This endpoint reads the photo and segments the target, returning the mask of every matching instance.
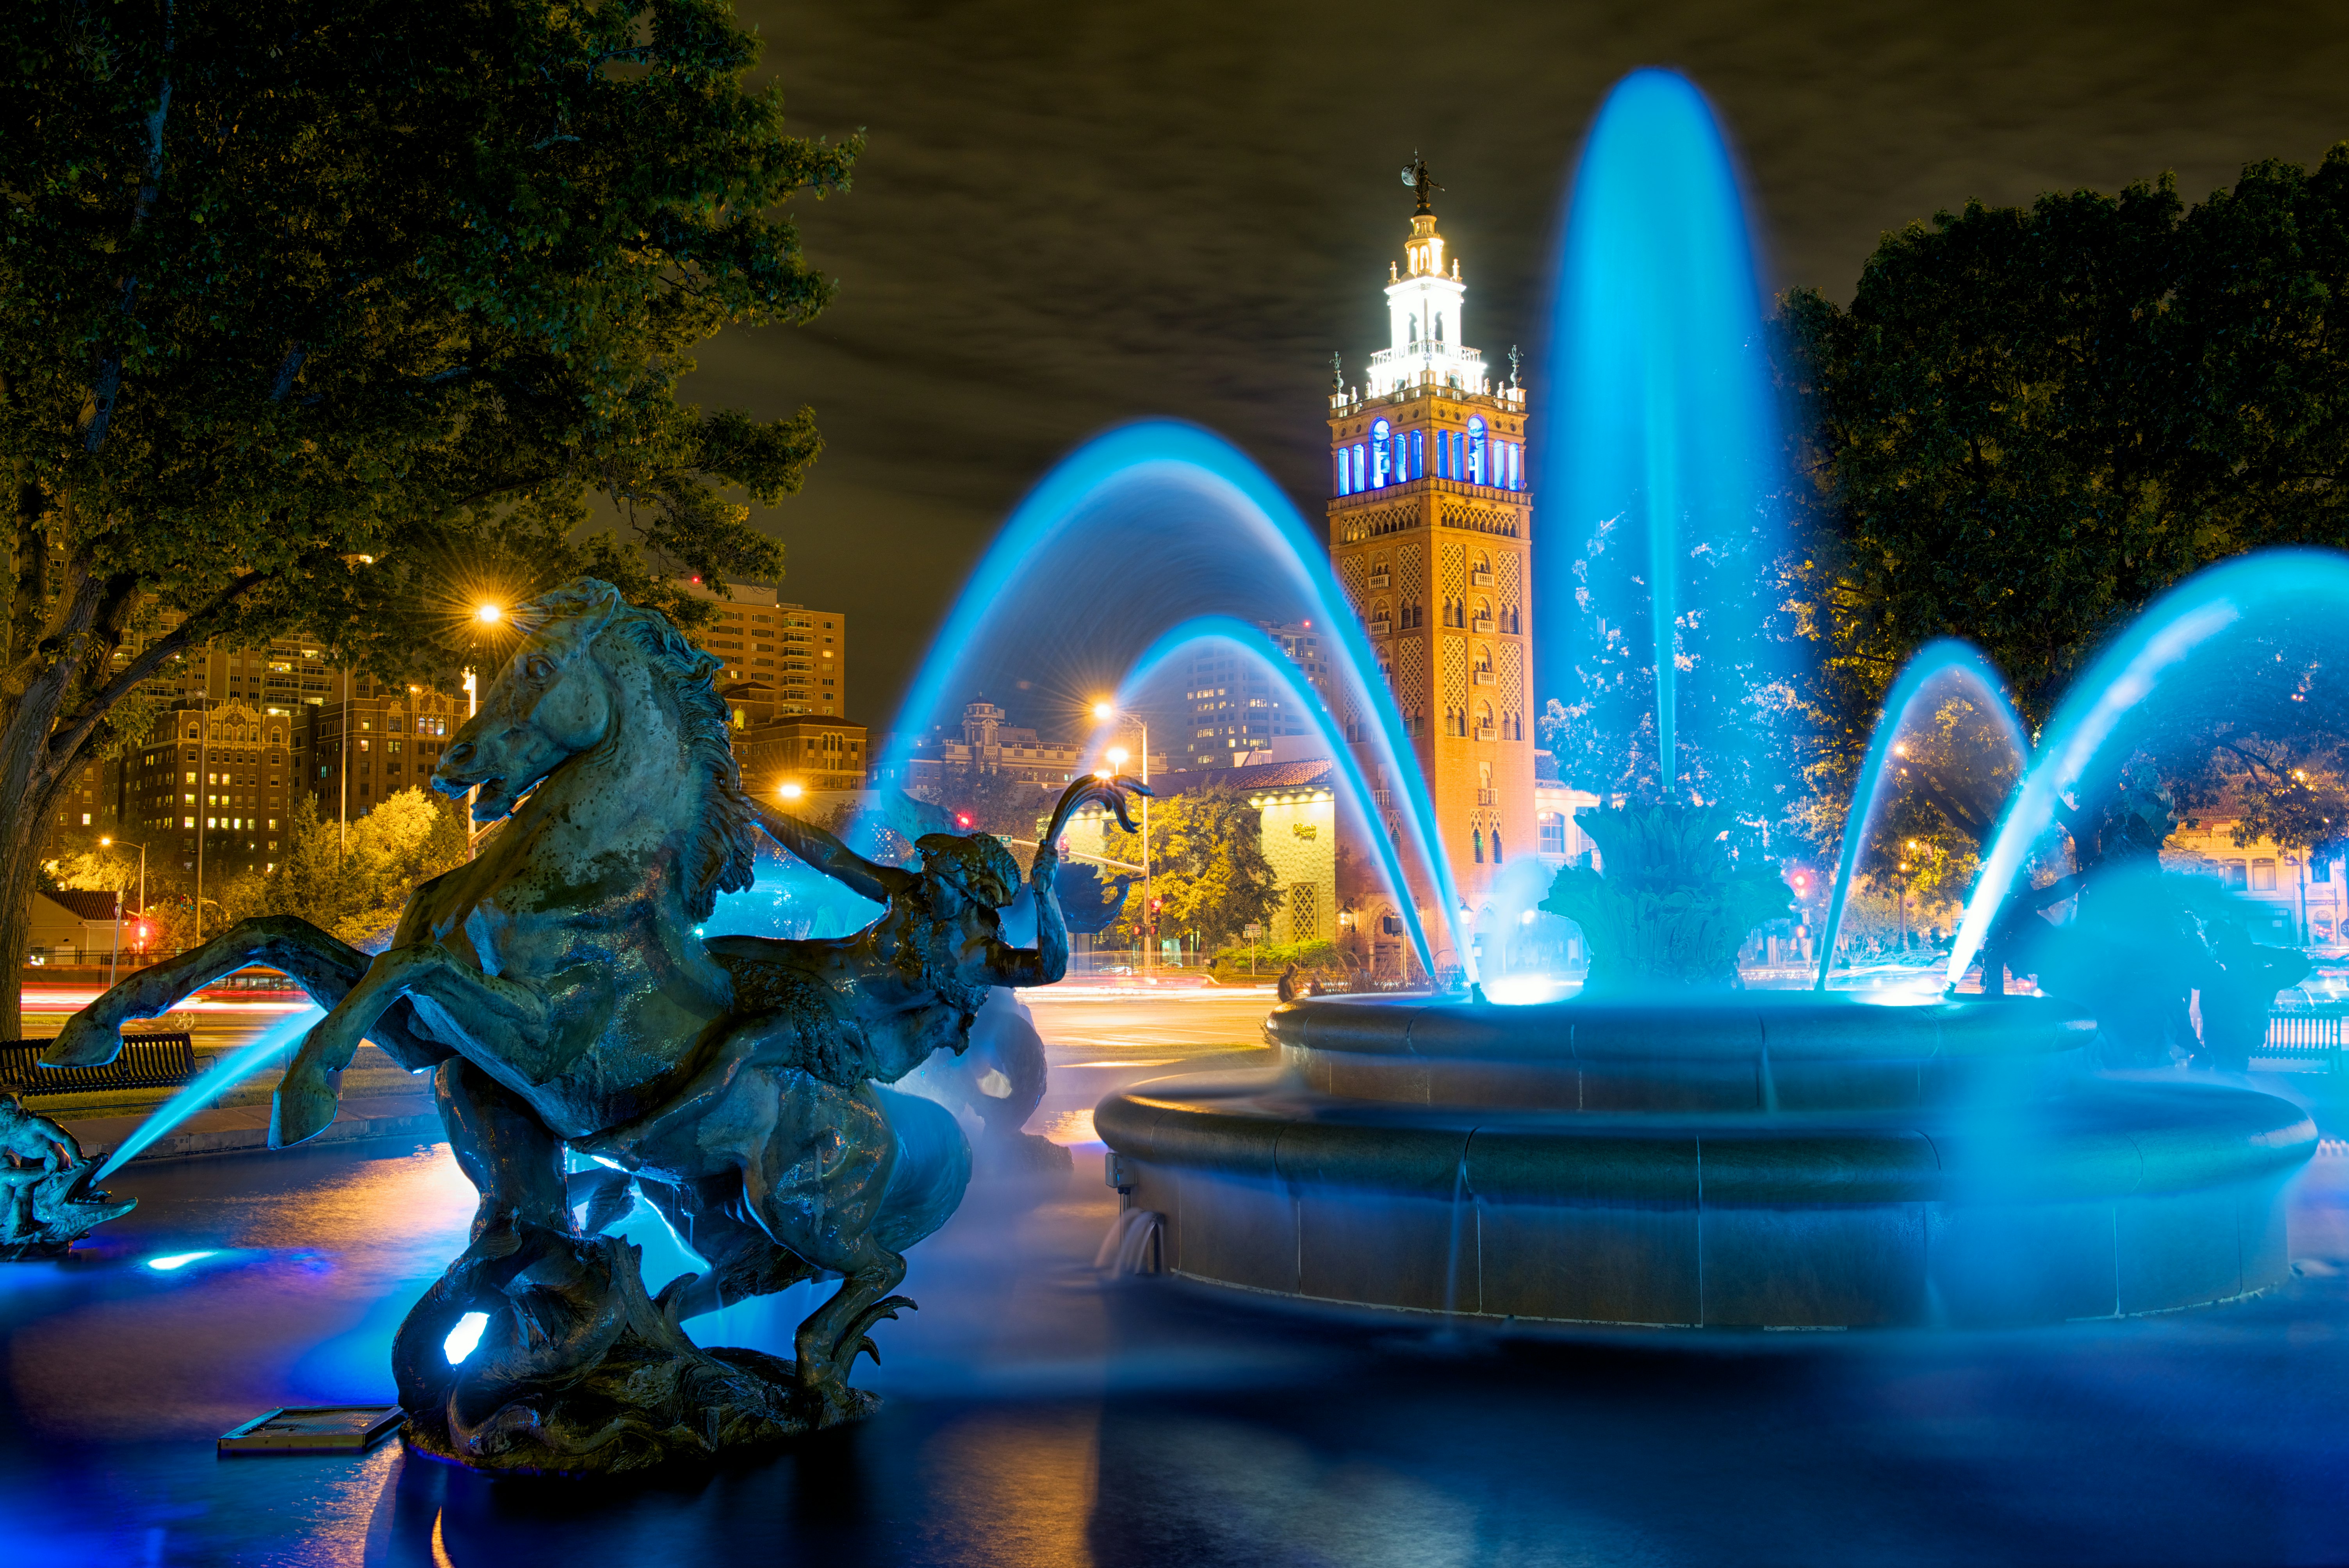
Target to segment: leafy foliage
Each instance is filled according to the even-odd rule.
[[[280,913],[299,915],[352,944],[379,949],[417,885],[466,862],[470,845],[462,807],[437,799],[419,788],[392,793],[349,828],[347,837],[336,823],[320,820],[315,803],[305,795],[295,810],[286,855],[265,875],[246,875],[230,883],[221,901],[227,919]]]
[[[2247,166],[2237,184],[2189,210],[2168,177],[2108,196],[2089,191],[2044,196],[2029,209],[1970,206],[1889,235],[1867,264],[1848,310],[1806,288],[1785,297],[1780,366],[1812,477],[1804,598],[1828,650],[1826,705],[1841,716],[1871,715],[1908,652],[1940,634],[1975,641],[2012,683],[2026,721],[2037,725],[2103,638],[2160,592],[2206,563],[2266,544],[2349,542],[2349,143],[2312,170],[2276,160]],[[1856,750],[1865,723],[1846,727]]]
[[[1195,931],[1203,946],[1212,949],[1236,939],[1247,924],[1268,920],[1281,900],[1278,876],[1262,848],[1261,812],[1240,791],[1227,787],[1208,787],[1151,804],[1149,814],[1152,878],[1149,895],[1160,901],[1159,929],[1163,935]],[[1108,858],[1142,863],[1141,835],[1112,828],[1106,835]],[[1129,896],[1120,930],[1128,936],[1140,928],[1146,913],[1139,882]]]
[[[7,464],[12,578],[0,674],[0,793],[16,813],[0,863],[0,895],[22,910],[51,797],[92,753],[134,741],[146,718],[125,700],[178,654],[216,639],[249,645],[297,629],[324,640],[335,660],[393,680],[476,660],[469,607],[483,593],[508,600],[589,573],[689,624],[709,612],[669,585],[674,574],[774,576],[781,551],[750,525],[746,505],[793,491],[821,449],[810,411],[768,423],[677,402],[693,345],[730,323],[804,323],[832,297],[781,209],[797,192],[843,190],[858,146],[786,136],[778,95],[742,88],[759,45],[721,0],[462,0],[424,7],[397,0],[131,0],[105,6],[34,0],[0,10],[0,460]],[[623,531],[574,542],[600,495]]]

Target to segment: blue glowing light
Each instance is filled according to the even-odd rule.
[[[160,1272],[173,1272],[202,1259],[217,1255],[217,1250],[202,1250],[155,1257],[146,1261],[146,1267]]]
[[[111,1154],[90,1181],[95,1185],[236,1083],[269,1064],[325,1016],[314,1005],[290,1014],[267,1027],[256,1039],[220,1058],[147,1118]]]
[[[1992,714],[2003,741],[2018,763],[2027,755],[2028,746],[2018,716],[2002,690],[1998,676],[1973,645],[1956,639],[1936,639],[1913,654],[1889,694],[1872,738],[1849,805],[1838,865],[1821,940],[1816,989],[1826,990],[1846,904],[1851,893],[1856,865],[1880,800],[1882,780],[1913,712],[1929,697],[1963,696]]]
[[[1114,428],[1068,455],[1023,500],[978,565],[913,680],[875,774],[883,780],[905,779],[914,747],[947,708],[992,679],[1079,687],[1081,668],[1129,668],[1145,648],[1193,617],[1220,615],[1237,621],[1309,622],[1322,634],[1341,698],[1361,710],[1372,758],[1412,799],[1413,810],[1399,814],[1404,863],[1425,869],[1463,955],[1469,946],[1456,923],[1457,898],[1433,831],[1433,816],[1400,711],[1324,551],[1287,497],[1242,451],[1209,431],[1176,421],[1147,420]]]
[[[2127,720],[2197,651],[2237,624],[2289,608],[2323,605],[2349,617],[2349,556],[2319,550],[2277,550],[2256,552],[2202,570],[2156,602],[2072,686],[2044,729],[2036,758],[2004,813],[1961,922],[1945,973],[1952,986],[1971,965],[2033,843],[2054,824],[2056,803],[2075,789]]]
[[[476,1348],[489,1322],[488,1314],[477,1310],[461,1315],[444,1340],[443,1348],[448,1362],[453,1366],[462,1363]]]
[[[1582,696],[1600,729],[1630,737],[1652,715],[1658,786],[1670,797],[1690,765],[1681,740],[1750,753],[1748,696],[1772,678],[1762,637],[1778,538],[1782,454],[1763,338],[1763,295],[1739,184],[1721,127],[1698,88],[1675,72],[1645,68],[1619,82],[1596,117],[1577,171],[1552,307],[1551,387],[1535,454],[1544,469],[1536,480],[1560,545],[1537,553],[1542,582],[1541,690]]]
[[[1396,841],[1384,832],[1369,783],[1339,724],[1281,648],[1258,627],[1228,616],[1210,615],[1190,619],[1170,630],[1138,658],[1119,694],[1117,707],[1123,712],[1152,678],[1177,659],[1206,647],[1226,646],[1254,660],[1278,687],[1291,712],[1307,714],[1344,780],[1350,798],[1371,829],[1364,837],[1372,846],[1386,884],[1402,916],[1423,967],[1433,969],[1432,948],[1420,919]],[[1418,817],[1411,838],[1427,851],[1418,859],[1447,908],[1457,904],[1444,859],[1437,852],[1433,805],[1415,764],[1407,765],[1386,747],[1388,777],[1401,782],[1409,810]],[[1096,729],[1092,743],[1097,752],[1116,725],[1112,718]]]

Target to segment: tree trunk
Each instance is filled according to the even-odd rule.
[[[10,803],[0,821],[0,1042],[22,1038],[22,975],[29,943],[31,914],[43,855],[50,837],[51,814],[71,767],[60,769],[49,754],[49,742],[58,706],[52,670],[44,670],[15,707],[0,739],[0,799]]]

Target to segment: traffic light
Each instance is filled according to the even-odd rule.
[[[1809,880],[1807,872],[1797,870],[1791,878],[1792,887],[1798,897],[1806,896]]]
[[[968,812],[957,812],[955,819],[958,827],[968,829],[972,826],[974,819]]]

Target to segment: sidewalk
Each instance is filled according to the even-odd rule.
[[[198,1156],[267,1150],[270,1106],[265,1102],[199,1110],[134,1157],[130,1163]],[[416,1137],[437,1140],[442,1136],[442,1128],[429,1090],[388,1096],[343,1099],[335,1123],[304,1147],[391,1137]],[[72,1119],[62,1122],[92,1158],[103,1157],[120,1145],[146,1119],[145,1112]]]

